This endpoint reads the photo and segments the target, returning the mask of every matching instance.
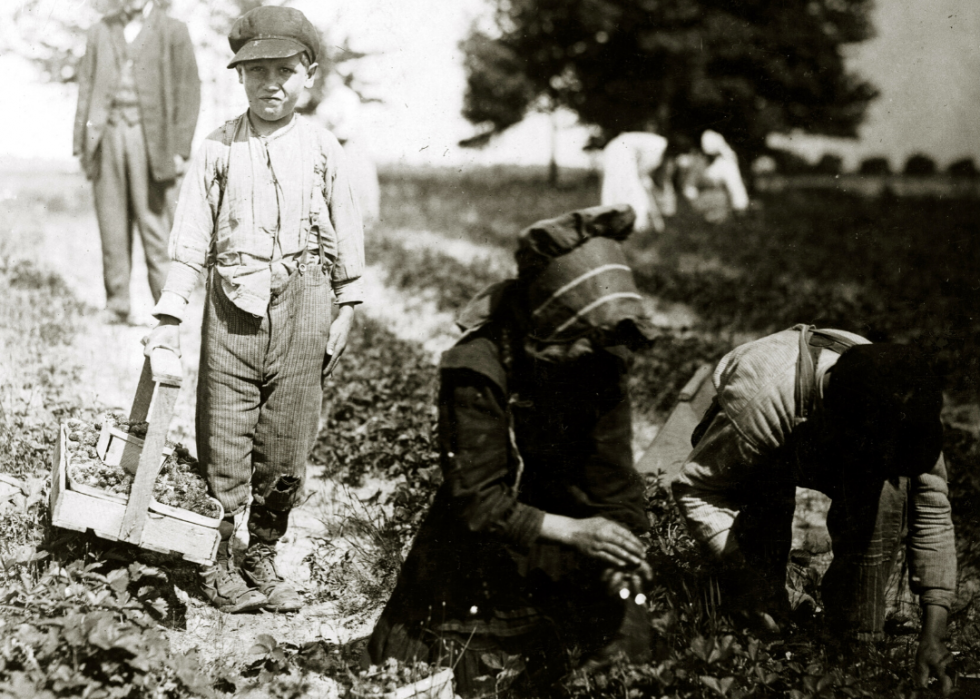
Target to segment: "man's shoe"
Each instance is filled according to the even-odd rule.
[[[303,607],[303,599],[297,590],[279,575],[275,564],[276,550],[274,545],[257,543],[249,546],[241,569],[242,577],[266,597],[265,609],[274,612],[295,612]]]
[[[99,312],[98,316],[100,322],[106,325],[130,325],[129,316],[129,311],[116,310],[107,308]]]
[[[266,597],[259,591],[248,586],[239,571],[233,565],[225,542],[219,545],[218,559],[213,565],[203,567],[199,573],[200,586],[205,596],[214,607],[228,613],[239,613],[253,611],[263,608],[267,603]]]

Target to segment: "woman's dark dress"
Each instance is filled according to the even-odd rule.
[[[647,531],[642,482],[632,465],[630,407],[627,391],[627,351],[612,347],[573,371],[552,368],[506,370],[501,357],[500,328],[492,323],[446,352],[441,363],[439,438],[444,482],[406,560],[397,585],[368,643],[367,654],[375,664],[388,657],[454,665],[458,691],[466,696],[492,690],[493,682],[474,680],[491,674],[509,656],[519,656],[533,681],[551,681],[566,671],[569,650],[586,657],[623,635],[623,625],[635,624],[640,608],[610,595],[599,578],[605,566],[558,544],[535,543],[545,512],[580,518],[601,516],[620,523],[637,534]]]

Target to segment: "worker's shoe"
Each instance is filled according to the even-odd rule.
[[[254,543],[248,547],[242,567],[242,575],[246,581],[264,595],[266,599],[264,609],[275,612],[295,612],[303,607],[303,599],[297,590],[280,576],[275,565],[276,549],[274,544]]]
[[[200,586],[204,595],[213,606],[222,611],[229,613],[239,613],[253,611],[263,608],[267,603],[267,599],[260,591],[248,586],[240,571],[233,565],[229,550],[229,542],[224,541],[219,544],[218,555],[213,565],[203,567],[199,573]]]

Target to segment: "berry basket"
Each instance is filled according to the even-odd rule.
[[[348,695],[352,699],[453,699],[455,695],[453,688],[453,671],[448,668],[443,668],[426,677],[390,690],[385,690],[379,687],[365,688],[352,688]],[[371,676],[366,676],[369,680]]]
[[[186,509],[161,503],[153,496],[149,506],[150,512],[167,515],[177,519],[213,528],[218,527],[223,516],[223,508],[218,500],[210,498],[216,513],[213,517]],[[103,499],[125,505],[129,496],[92,486],[77,478],[71,460],[70,455],[66,468],[67,478],[67,485],[70,490],[96,498]]]
[[[107,413],[104,417],[98,442],[95,447],[98,457],[107,465],[119,466],[135,475],[144,443],[144,439],[115,425]],[[173,452],[173,448],[165,445],[162,452],[164,458]]]
[[[53,526],[79,531],[91,530],[101,538],[135,544],[142,548],[164,553],[175,552],[190,561],[204,564],[213,562],[219,541],[218,527],[222,514],[220,510],[215,518],[156,502],[153,496],[154,484],[166,458],[166,438],[182,379],[182,369],[178,356],[167,348],[157,348],[145,362],[129,416],[129,423],[148,422],[146,437],[141,440],[116,428],[104,429],[95,452],[120,459],[114,463],[125,468],[130,458],[134,473],[129,494],[113,493],[84,485],[71,477],[68,435],[65,425],[61,426],[52,459],[51,516]]]

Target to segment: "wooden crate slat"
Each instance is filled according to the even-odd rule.
[[[155,387],[152,375],[152,370],[149,361],[144,361],[144,363],[141,374],[134,397],[129,416],[130,422],[146,422]]]
[[[164,553],[174,552],[206,562],[212,561],[219,541],[219,534],[217,529],[202,526],[155,513],[149,513],[139,546]],[[57,504],[52,515],[52,525],[80,531],[91,529],[102,538],[117,540],[126,510],[124,505],[65,489],[59,495]]]
[[[155,383],[179,388],[182,383],[182,365],[179,357],[174,351],[160,347],[152,351],[150,359],[152,378]]]
[[[182,368],[179,357],[172,351],[165,348],[156,348],[145,361],[131,411],[135,415],[144,414],[149,424],[140,455],[120,536],[124,540],[137,545],[141,540],[155,481],[162,465],[160,456],[166,443],[166,438],[182,379]]]
[[[139,462],[139,466],[135,475],[120,536],[123,540],[136,544],[140,542],[143,529],[145,525],[148,508],[152,499],[153,487],[162,465],[160,457],[166,442],[166,437],[179,389],[173,386],[159,384],[156,388],[150,409],[149,424]]]
[[[57,513],[59,502],[59,494],[65,490],[66,466],[66,456],[64,452],[67,442],[67,433],[64,425],[59,425],[58,435],[52,453],[51,487],[49,495],[49,507],[53,520]]]
[[[214,561],[220,537],[217,529],[178,520],[166,515],[151,513],[147,519],[140,547],[155,547],[162,550],[205,558],[209,561]]]
[[[643,455],[636,464],[637,471],[641,473],[663,473],[665,482],[669,482],[680,472],[692,450],[691,435],[699,423],[715,394],[715,390],[711,379],[712,367],[708,365],[701,365],[679,394],[678,400],[665,423],[661,427]]]

